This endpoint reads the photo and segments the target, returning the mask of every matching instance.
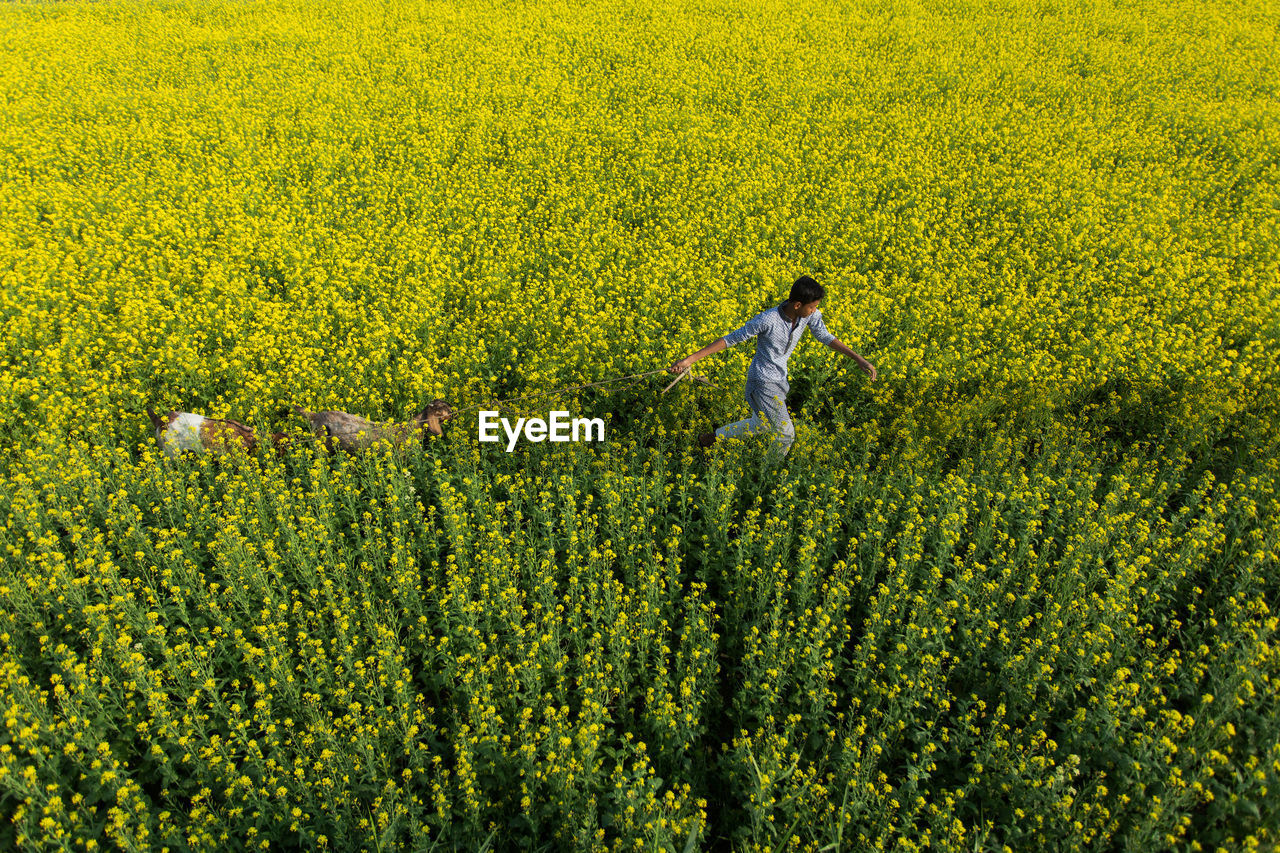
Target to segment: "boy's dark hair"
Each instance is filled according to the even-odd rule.
[[[805,305],[825,297],[825,288],[807,274],[797,279],[792,286],[787,302],[800,302]]]

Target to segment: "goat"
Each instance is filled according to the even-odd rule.
[[[340,449],[352,453],[383,443],[401,446],[409,441],[419,439],[425,442],[427,432],[439,436],[443,435],[441,424],[452,416],[452,409],[443,399],[435,399],[414,415],[408,423],[376,423],[362,417],[339,411],[310,412],[296,405],[292,406],[293,411],[307,419],[315,435],[324,441],[330,452]]]
[[[244,425],[234,420],[207,418],[201,415],[170,410],[163,416],[158,414],[148,405],[146,411],[154,426],[157,443],[166,456],[177,459],[184,451],[225,453],[234,447],[238,447],[249,453],[253,453],[258,443],[254,432]]]

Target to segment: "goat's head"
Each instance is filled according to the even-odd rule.
[[[451,418],[453,413],[450,405],[442,399],[437,398],[433,400],[413,416],[413,421],[419,425],[423,425],[435,435],[442,436],[442,422]]]
[[[286,455],[293,443],[293,438],[288,434],[279,431],[270,433],[270,440],[277,454],[282,457]]]

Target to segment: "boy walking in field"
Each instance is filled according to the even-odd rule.
[[[671,365],[667,370],[677,374],[685,372],[696,361],[753,337],[757,337],[756,349],[747,374],[745,397],[753,413],[750,418],[726,425],[699,437],[700,445],[708,448],[718,436],[726,438],[761,431],[774,431],[776,446],[783,456],[787,455],[796,435],[784,400],[789,390],[787,362],[806,328],[821,342],[850,358],[874,381],[878,375],[875,366],[841,342],[826,329],[817,305],[825,295],[825,288],[806,274],[795,281],[786,301],[751,318],[745,325]]]

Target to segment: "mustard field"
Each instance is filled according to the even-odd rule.
[[[1280,835],[1280,8],[1273,2],[1111,0],[582,2],[73,0],[0,5],[0,696],[0,850],[113,850],[1231,851],[1277,849]],[[802,342],[789,364],[797,442],[782,462],[759,436],[698,447],[697,434],[748,415],[743,392],[750,342],[697,363],[710,385],[639,374],[665,368],[782,301],[801,274],[823,283],[826,328],[878,367],[876,381],[817,341]],[[401,422],[438,397],[457,411],[438,438],[351,454],[326,452],[291,406]],[[235,419],[284,448],[165,456],[146,408]],[[602,419],[604,441],[481,443],[479,410]]]

